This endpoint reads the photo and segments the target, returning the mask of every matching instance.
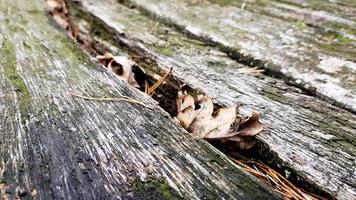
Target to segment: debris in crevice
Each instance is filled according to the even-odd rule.
[[[246,66],[246,71],[244,69],[239,72],[242,73],[253,76],[257,76],[261,73],[267,76],[283,80],[287,85],[293,86],[299,88],[303,94],[316,97],[321,99],[335,106],[348,111],[352,113],[356,114],[356,112],[348,106],[340,102],[338,102],[324,94],[321,93],[316,90],[317,89],[306,82],[301,81],[297,78],[293,77],[288,74],[284,73],[280,70],[280,66],[268,60],[262,60],[254,57],[243,52],[239,49],[235,47],[230,47],[216,41],[212,40],[212,38],[204,34],[200,35],[187,30],[185,26],[182,26],[172,22],[171,20],[160,16],[146,8],[137,4],[131,0],[118,0],[118,4],[119,3],[131,9],[135,9],[141,12],[140,13],[158,21],[163,24],[174,29],[175,30],[182,33],[189,38],[195,40],[204,44],[205,45],[215,47],[219,49],[219,51],[223,52],[230,58],[241,64]],[[252,70],[247,70],[248,66]]]
[[[238,149],[250,149],[256,142],[255,136],[261,132],[263,127],[259,120],[259,112],[253,111],[250,117],[244,117],[238,114],[237,107],[223,108],[217,104],[213,104],[210,98],[205,95],[201,92],[183,83],[178,78],[171,76],[172,69],[164,71],[162,66],[158,66],[154,59],[141,53],[133,52],[129,52],[129,56],[120,55],[115,57],[108,46],[91,37],[87,32],[82,30],[71,20],[69,12],[64,0],[46,0],[48,10],[58,24],[66,30],[70,38],[74,39],[85,52],[97,58],[99,62],[133,86],[146,93],[159,102],[160,106],[174,117],[184,119],[179,121],[180,124],[194,135],[198,135],[198,138],[204,138],[216,147],[219,146],[228,149],[232,148],[236,152],[245,152]],[[259,173],[262,169],[257,169],[252,165],[250,165],[251,159],[245,160],[233,153],[220,149],[246,171],[259,178],[268,176]],[[280,183],[277,188],[267,182],[275,192],[280,193],[287,199],[299,199],[294,196],[290,197],[290,191],[285,186],[302,191],[302,190],[290,184]],[[256,76],[265,71],[258,68],[241,69],[240,73]],[[302,195],[309,195],[303,199],[326,199],[303,191]],[[110,98],[99,98],[82,96],[83,99],[110,101]],[[198,128],[206,124],[205,119],[210,122],[218,122],[219,125],[209,124],[202,131]],[[271,169],[266,163],[258,162],[267,169]],[[281,179],[282,175],[275,171],[274,174]],[[201,113],[196,110],[205,111]],[[73,2],[81,2],[73,0]]]
[[[194,100],[194,97],[184,91],[180,91],[177,100],[177,119],[183,127],[189,131],[194,137],[202,139],[203,138],[209,140],[234,141],[240,149],[250,149],[256,142],[255,136],[261,132],[263,128],[262,124],[259,120],[259,112],[253,110],[251,118],[239,115],[237,106],[234,106],[226,108],[220,108],[214,112],[214,105],[212,101],[208,96],[200,94]]]
[[[136,64],[136,63],[125,56],[114,56],[110,53],[106,53],[103,55],[99,55],[96,57],[100,63],[107,67],[109,71],[111,71],[120,76],[123,80],[127,82],[132,86],[138,88],[140,87],[138,83],[135,79],[135,74],[134,76],[133,68]]]
[[[329,199],[306,191],[297,187],[286,178],[275,170],[270,167],[261,161],[257,161],[252,159],[248,159],[235,152],[230,154],[229,158],[239,165],[245,170],[259,179],[266,184],[271,186],[276,193],[283,195],[284,199],[303,200],[326,200]]]
[[[159,78],[157,82],[155,84],[150,87],[147,86],[145,89],[145,93],[152,96],[157,88],[161,85],[167,80],[173,69],[172,67],[169,71],[170,72],[165,73],[165,75],[163,77]]]
[[[166,74],[162,80],[158,79],[152,86],[149,86],[149,82],[145,73],[133,60],[128,57],[123,55],[119,55],[115,56],[111,54],[109,48],[105,48],[103,53],[103,45],[91,38],[89,34],[81,30],[77,24],[73,22],[69,14],[68,8],[64,0],[46,0],[46,7],[47,11],[51,14],[53,18],[62,28],[66,30],[69,37],[76,41],[85,52],[92,56],[95,56],[99,62],[105,66],[108,70],[118,75],[119,77],[130,85],[143,91],[152,96],[155,91],[168,77],[172,70],[172,68],[168,74]],[[140,76],[140,81],[135,79]],[[81,1],[76,1],[77,4]]]

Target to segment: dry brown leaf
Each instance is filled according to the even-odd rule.
[[[109,62],[109,70],[111,70],[116,73],[118,72],[119,74],[120,72],[122,73],[118,75],[132,86],[135,87],[140,87],[135,79],[133,71],[132,71],[135,64],[137,64],[133,61],[124,56],[115,56],[112,63],[111,62],[111,66]]]
[[[106,53],[103,55],[97,55],[96,57],[98,61],[102,64],[107,67],[109,62],[113,59],[114,56],[110,53],[106,52],[108,53]]]
[[[46,3],[46,8],[49,13],[53,15],[54,20],[62,27],[67,30],[69,30],[68,29],[70,25],[69,18],[67,17],[68,11],[63,0],[47,0]]]
[[[190,95],[188,95],[180,91],[178,95],[177,104],[178,112],[182,112],[183,111],[187,108],[189,107],[193,107],[194,109],[195,105],[194,105],[195,103],[194,98]]]
[[[260,113],[256,111],[253,111],[251,116],[246,119],[245,119],[239,121],[240,125],[238,126],[233,126],[233,130],[229,133],[233,135],[234,136],[226,138],[226,140],[237,142],[238,145],[240,149],[248,149],[252,147],[256,144],[256,140],[254,136],[260,133],[263,129],[263,124],[259,121],[260,115]]]
[[[229,141],[233,141],[237,143],[238,147],[242,149],[247,149],[252,147],[256,143],[255,136],[262,131],[263,127],[262,123],[259,120],[259,112],[253,111],[251,117],[242,117],[237,114],[237,108],[236,106],[225,108],[220,108],[215,115],[213,114],[214,110],[214,106],[212,100],[208,97],[204,95],[198,95],[196,99],[195,99],[190,95],[183,92],[179,92],[177,103],[178,114],[177,115],[177,119],[184,128],[191,132],[193,136],[200,138]]]
[[[56,22],[63,28],[67,30],[69,28],[69,24],[68,20],[59,13],[57,14],[53,14],[53,17]]]
[[[190,125],[193,121],[195,118],[197,114],[197,112],[195,109],[195,103],[194,98],[190,95],[183,94],[183,92],[179,92],[179,97],[176,102],[177,102],[178,113],[177,118],[180,122],[181,125],[186,129],[188,129]]]
[[[32,198],[33,197],[37,196],[38,193],[36,189],[32,189],[31,194]]]
[[[114,56],[110,53],[106,53],[103,55],[97,56],[98,61],[104,65],[111,71],[120,76],[124,81],[128,82],[131,86],[135,87],[139,87],[139,85],[135,79],[134,75],[133,68],[136,64],[135,62],[124,56]]]
[[[213,117],[214,106],[210,98],[204,95],[198,95],[196,102],[198,106],[198,108],[195,107],[195,102],[193,96],[189,95],[180,95],[177,101],[178,109],[178,113],[177,118],[181,123],[181,125],[189,131],[195,136],[199,138],[204,138],[213,139],[223,137],[227,133],[229,133],[230,127],[234,121],[236,117],[236,106],[228,108],[222,108],[218,110],[217,114]]]
[[[60,10],[62,5],[59,1],[55,0],[47,0],[46,3],[46,10],[50,12],[52,12],[56,10]]]
[[[263,129],[263,124],[259,121],[260,117],[260,113],[254,110],[252,113],[251,117],[249,117],[241,123],[237,130],[237,134],[240,136],[254,136],[261,132]]]
[[[219,109],[215,117],[212,118],[207,121],[205,122],[208,123],[209,123],[208,129],[205,129],[209,132],[204,136],[204,138],[209,139],[217,139],[226,137],[229,132],[231,125],[234,121],[236,116],[236,106],[232,107]],[[198,122],[195,121],[192,126],[194,127]],[[206,123],[199,123],[199,126],[205,124]]]

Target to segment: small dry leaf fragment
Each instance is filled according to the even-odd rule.
[[[135,62],[124,56],[114,56],[110,53],[106,53],[103,55],[97,56],[98,61],[104,65],[111,71],[120,76],[124,81],[128,82],[131,86],[135,87],[139,87],[139,85],[135,79],[134,75],[133,68],[136,64]]]
[[[199,111],[196,117],[193,122],[190,126],[188,130],[190,131],[200,138],[215,139],[221,138],[228,134],[230,129],[231,124],[234,122],[236,115],[236,106],[231,107],[227,108],[220,108],[214,117],[213,114],[214,106],[211,99],[207,96],[199,95],[197,99],[198,104],[200,107]]]
[[[257,142],[255,138],[251,138],[253,139],[245,139],[241,141],[235,143],[238,145],[239,149],[249,149],[253,147],[256,143]]]
[[[184,94],[184,93],[180,91],[178,95],[177,104],[178,112],[181,112],[190,107],[194,107],[193,108],[195,107],[194,103],[195,104],[194,98],[190,95]]]
[[[199,138],[208,138],[210,139],[224,137],[224,134],[228,133],[230,129],[231,124],[234,122],[236,114],[236,106],[228,108],[222,108],[218,110],[216,115],[213,117],[214,106],[211,99],[204,95],[198,95],[196,102],[197,106],[196,109],[194,98],[190,95],[180,94],[177,100],[178,112],[177,118],[181,123],[182,126],[189,131],[195,136]]]
[[[234,135],[233,136],[226,138],[226,140],[238,142],[236,143],[238,144],[240,149],[248,149],[252,147],[256,144],[256,140],[254,136],[260,133],[263,129],[263,124],[259,121],[260,115],[260,113],[256,111],[253,111],[251,117],[239,121],[240,125],[238,126],[233,126],[233,129],[230,134]]]
[[[63,0],[47,0],[46,3],[46,8],[48,12],[52,15],[53,15],[54,20],[62,27],[67,30],[69,29],[70,25],[69,19],[67,15],[68,13],[68,9],[67,11],[66,6]]]
[[[47,0],[46,3],[46,10],[50,12],[52,12],[56,10],[60,10],[61,9],[61,5],[62,5],[59,1],[55,0]]]
[[[181,92],[179,93],[179,97],[176,101],[177,103],[178,113],[177,118],[182,126],[186,129],[188,129],[190,125],[193,121],[195,118],[197,114],[197,112],[195,109],[195,104],[194,99],[191,95],[183,94],[183,92]]]
[[[53,17],[56,22],[62,27],[67,30],[69,27],[69,23],[62,15],[58,14],[54,14]]]
[[[109,62],[113,59],[114,56],[110,53],[106,52],[108,53],[103,54],[105,55],[100,55],[96,56],[97,60],[102,64],[106,66],[107,66]]]
[[[241,136],[254,136],[261,132],[263,129],[263,124],[259,121],[260,117],[260,113],[254,110],[253,112],[252,110],[252,115],[242,122],[237,131],[238,135]]]
[[[32,198],[33,197],[37,196],[37,190],[36,189],[32,189],[31,194]]]
[[[253,110],[251,117],[242,117],[237,114],[237,107],[235,106],[224,108],[220,108],[214,116],[214,106],[212,100],[208,97],[204,95],[198,95],[196,99],[195,99],[189,94],[180,91],[178,95],[178,99],[176,100],[178,112],[177,119],[184,128],[191,132],[194,137],[201,138],[236,142],[239,148],[244,149],[251,148],[256,142],[255,137],[254,136],[261,132],[263,128],[263,124],[259,120],[259,112]]]

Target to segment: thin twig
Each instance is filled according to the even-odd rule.
[[[122,96],[115,98],[100,97],[96,97],[84,96],[79,94],[73,93],[69,93],[73,96],[81,98],[86,100],[103,101],[124,101],[132,103],[135,103],[143,106],[147,108],[152,108],[146,105],[142,102],[139,101],[126,96]]]
[[[147,94],[152,95],[155,90],[166,80],[171,73],[173,68],[170,68],[169,72],[168,72],[161,78],[152,86],[149,89],[148,87],[148,91]]]

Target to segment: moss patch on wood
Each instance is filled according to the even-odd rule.
[[[22,114],[26,115],[29,113],[31,105],[31,96],[26,85],[21,76],[17,73],[16,66],[17,66],[16,51],[14,46],[12,43],[5,39],[2,44],[0,51],[0,54],[3,55],[3,59],[0,60],[0,65],[3,67],[4,71],[5,77],[7,77],[20,96],[20,110]]]
[[[135,199],[146,199],[157,200],[161,199],[168,200],[178,200],[183,199],[176,190],[173,189],[164,178],[155,178],[151,177],[143,181],[137,181],[134,185],[135,191],[134,193]]]

